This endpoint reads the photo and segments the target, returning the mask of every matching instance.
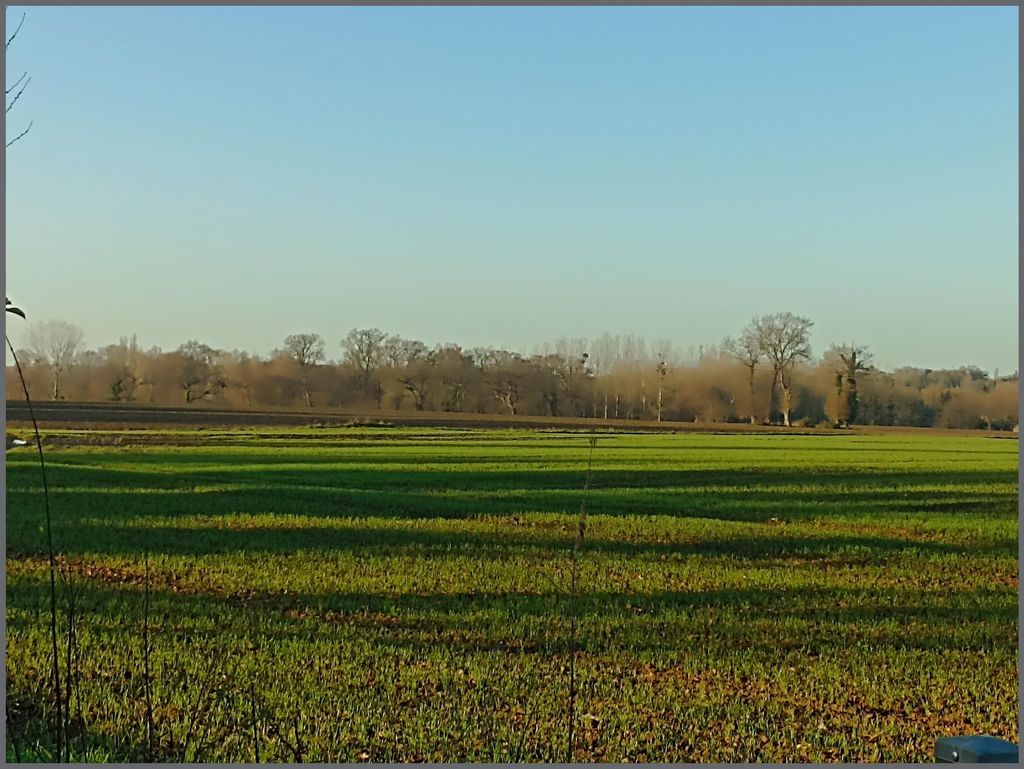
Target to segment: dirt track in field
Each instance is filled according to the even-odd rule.
[[[510,428],[632,432],[776,433],[816,435],[905,433],[1016,438],[1014,433],[927,428],[858,426],[848,430],[834,430],[826,428],[791,428],[733,423],[709,423],[636,421],[555,417],[458,414],[443,412],[360,412],[328,410],[235,410],[211,408],[207,406],[177,407],[105,403],[44,402],[32,404],[41,427],[80,429],[129,429],[199,427],[320,426],[406,426],[460,428]],[[30,427],[30,414],[24,401],[8,401],[6,405],[7,426],[14,428]]]

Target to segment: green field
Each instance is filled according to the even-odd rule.
[[[69,566],[78,602],[80,724],[76,720],[74,747],[78,758],[230,761],[311,761],[565,761],[570,661],[576,648],[575,761],[929,761],[936,736],[970,732],[1018,739],[1017,440],[913,435],[599,435],[594,453],[575,599],[568,591],[590,447],[587,435],[542,430],[296,429],[68,434],[46,446],[56,546]],[[22,757],[45,755],[49,660],[48,589],[39,470],[32,448],[7,454],[7,688],[15,737]],[[147,749],[143,640],[146,551],[149,555],[153,746]]]

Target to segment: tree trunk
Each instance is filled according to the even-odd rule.
[[[306,374],[306,367],[300,364],[301,378],[301,383],[303,390],[304,399],[307,407],[312,409],[311,395]]]
[[[847,388],[848,392],[847,397],[846,415],[847,425],[852,424],[857,417],[858,407],[857,382],[854,374],[847,374]]]
[[[778,388],[779,373],[779,369],[773,369],[773,377],[770,389],[767,423],[771,423],[774,414],[777,388]]]
[[[54,371],[53,381],[52,398],[55,401],[59,400],[60,394],[60,371],[55,366]]]
[[[749,366],[749,371],[750,371],[748,380],[749,390],[750,424],[752,425],[756,424],[755,393],[755,366]]]
[[[792,383],[786,381],[785,375],[782,376],[782,388],[783,392],[782,405],[783,424],[788,427],[790,426],[790,416],[792,401]]]
[[[557,416],[557,394],[553,393],[544,393],[543,396],[550,416]]]

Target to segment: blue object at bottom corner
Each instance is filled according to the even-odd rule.
[[[1019,749],[1017,745],[1006,740],[986,735],[972,736],[946,737],[937,739],[935,749],[935,760],[941,763],[996,763],[1019,764]]]

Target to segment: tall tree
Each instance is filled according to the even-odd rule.
[[[469,389],[476,383],[479,373],[470,357],[464,353],[459,346],[452,344],[438,346],[434,351],[435,363],[438,378],[445,389],[440,408],[446,411],[462,412]]]
[[[64,374],[74,361],[84,342],[84,333],[79,327],[62,320],[51,320],[30,325],[27,338],[29,349],[34,359],[45,364],[50,368],[52,379],[52,400],[61,399],[61,386]]]
[[[564,380],[561,374],[565,362],[556,352],[543,355],[536,355],[529,361],[536,370],[535,380],[549,416],[560,416],[560,397],[563,391]]]
[[[556,353],[544,356],[542,366],[553,374],[557,381],[559,389],[571,405],[570,415],[575,416],[585,416],[585,405],[580,407],[585,395],[592,385],[592,371],[588,368],[589,355],[583,348],[584,340],[572,340],[568,343],[560,339],[556,344]]]
[[[600,395],[603,402],[603,419],[609,419],[609,390],[608,385],[609,377],[606,376],[618,359],[621,342],[619,337],[613,337],[606,331],[601,337],[590,341],[589,345],[590,353],[588,364],[594,375],[595,383],[600,383]],[[595,401],[594,410],[595,417],[598,405]]]
[[[835,381],[839,403],[835,421],[842,426],[847,426],[855,421],[859,408],[857,381],[858,374],[869,370],[872,363],[872,356],[865,346],[852,343],[832,344],[827,355],[835,364]]]
[[[176,383],[179,388],[183,390],[186,404],[214,397],[222,392],[227,386],[227,381],[217,361],[218,352],[209,346],[191,339],[179,347],[172,362]]]
[[[757,420],[756,412],[755,383],[756,368],[764,358],[764,353],[760,346],[758,333],[755,325],[751,323],[743,329],[739,338],[735,339],[728,337],[723,341],[722,348],[724,352],[736,360],[746,369],[749,401],[749,418],[751,424],[756,424]]]
[[[657,409],[657,422],[662,421],[663,391],[664,381],[668,372],[668,368],[663,355],[659,353],[656,371],[658,378]]]
[[[287,356],[294,360],[300,370],[301,384],[307,408],[313,407],[308,377],[308,370],[325,361],[325,347],[323,338],[319,334],[313,333],[292,334],[285,338],[283,350]]]
[[[784,425],[789,426],[794,393],[792,383],[792,373],[796,363],[810,358],[811,352],[809,334],[813,322],[806,318],[797,316],[790,312],[770,313],[753,320],[750,327],[756,333],[757,343],[772,367],[773,373],[769,404],[769,412],[774,414],[776,389],[781,385],[783,396],[780,404]]]
[[[140,353],[136,336],[132,335],[130,339],[122,336],[119,343],[114,345],[109,345],[105,348],[104,355],[106,366],[107,390],[111,401],[133,401],[136,390],[142,382],[140,367]]]
[[[364,385],[368,383],[377,367],[383,362],[383,344],[387,335],[379,329],[375,328],[367,329],[352,329],[341,343],[346,353],[346,359],[356,369],[358,377]]]
[[[379,359],[382,364],[394,368],[400,368],[418,360],[426,358],[430,351],[422,341],[403,338],[397,335],[391,335],[386,337],[381,341],[379,349]]]
[[[531,372],[531,367],[519,354],[501,350],[494,350],[484,357],[483,362],[488,370],[488,383],[496,399],[509,409],[509,413],[513,416],[517,415],[519,404],[523,394],[524,386],[528,376]]]
[[[431,386],[436,377],[437,372],[436,365],[436,356],[429,351],[422,357],[417,357],[407,363],[398,381],[413,397],[416,410],[420,411],[424,410],[428,398],[430,394]]]

